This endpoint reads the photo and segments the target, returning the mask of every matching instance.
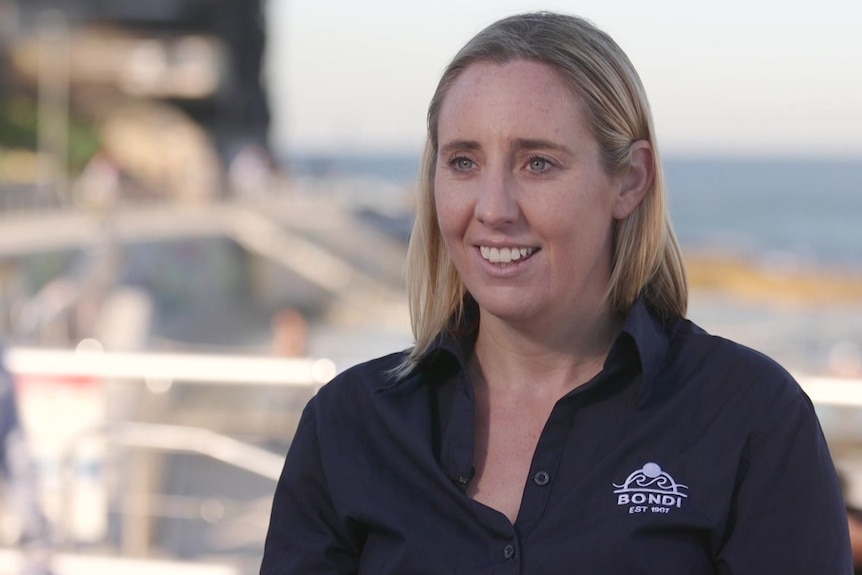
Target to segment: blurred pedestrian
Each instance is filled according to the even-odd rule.
[[[848,507],[848,525],[853,558],[854,571],[855,575],[862,575],[862,509],[854,507]]]
[[[855,475],[850,474],[845,470],[839,473],[839,477],[847,511],[847,517],[853,560],[854,571],[855,575],[862,575],[862,495],[862,490],[858,484],[858,480]]]
[[[285,308],[276,313],[271,321],[271,325],[273,336],[273,350],[276,355],[287,357],[301,357],[306,356],[308,335],[308,323],[303,313],[294,308]]]
[[[47,575],[51,573],[53,545],[50,526],[41,508],[39,498],[38,478],[21,423],[16,391],[13,377],[5,367],[4,350],[0,346],[0,473],[4,481],[4,494],[20,526],[19,546],[23,555],[23,574],[28,575]]]

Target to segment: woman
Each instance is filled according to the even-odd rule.
[[[276,492],[261,573],[479,574],[768,573],[850,573],[847,526],[838,482],[812,406],[793,379],[774,362],[737,344],[709,335],[685,319],[687,291],[680,254],[667,214],[660,162],[646,96],[631,62],[608,36],[579,18],[540,12],[497,21],[467,44],[446,70],[429,107],[429,130],[417,216],[409,250],[408,285],[416,347],[350,369],[321,390],[305,410]]]

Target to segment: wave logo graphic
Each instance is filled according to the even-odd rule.
[[[656,463],[648,462],[641,468],[630,474],[622,484],[613,483],[617,497],[617,506],[629,506],[629,513],[641,513],[645,512],[660,513],[668,513],[672,507],[681,508],[684,499],[688,497],[686,485],[677,482]]]

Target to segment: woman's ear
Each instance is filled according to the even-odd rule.
[[[638,140],[632,144],[631,157],[630,163],[620,176],[620,186],[613,213],[614,217],[618,219],[623,219],[636,209],[646,195],[652,185],[655,176],[654,171],[653,151],[650,143],[645,140]]]

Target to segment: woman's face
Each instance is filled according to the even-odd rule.
[[[474,63],[463,71],[445,96],[438,122],[438,157],[434,180],[436,208],[441,232],[455,267],[484,314],[489,313],[511,324],[578,320],[604,310],[611,260],[613,219],[624,216],[619,205],[620,179],[607,175],[602,166],[599,147],[581,109],[581,103],[548,65],[517,59],[504,64]]]

